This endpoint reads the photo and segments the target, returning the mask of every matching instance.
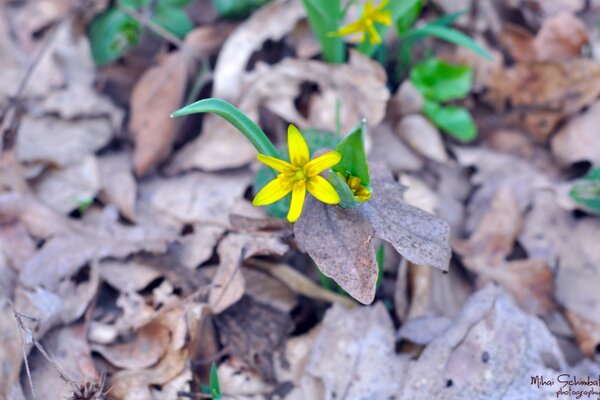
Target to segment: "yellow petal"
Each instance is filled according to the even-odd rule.
[[[309,160],[310,156],[308,147],[306,142],[299,130],[295,126],[290,124],[288,128],[288,144],[290,159],[291,163],[295,166],[304,166]]]
[[[270,182],[258,192],[253,201],[253,205],[258,206],[262,206],[271,204],[282,198],[289,193],[292,189],[292,182],[291,182],[281,174],[278,177]]]
[[[362,20],[358,20],[340,28],[339,30],[334,33],[334,35],[341,36],[343,36],[364,31],[366,27],[365,26],[364,22]]]
[[[316,198],[321,201],[328,204],[337,204],[340,202],[340,198],[338,194],[333,187],[327,180],[320,176],[317,175],[309,179],[307,187],[308,191]]]
[[[363,13],[363,15],[367,15],[372,14],[375,10],[375,8],[372,1],[367,1],[364,6]]]
[[[372,16],[373,21],[383,24],[388,26],[392,24],[392,15],[391,11],[379,11]]]
[[[283,160],[261,154],[257,154],[257,159],[262,163],[280,172],[286,172],[294,168],[291,164]]]
[[[381,38],[378,32],[371,21],[367,21],[367,31],[369,35],[371,44],[376,44],[381,42]]]
[[[296,181],[294,185],[292,193],[292,198],[290,208],[287,217],[288,221],[293,223],[301,216],[302,210],[306,192],[306,186],[305,181]]]
[[[305,165],[305,170],[308,177],[312,177],[333,166],[337,164],[341,159],[341,155],[338,151],[333,151],[322,155],[312,160]]]

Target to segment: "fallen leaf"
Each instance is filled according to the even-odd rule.
[[[100,197],[103,202],[113,204],[118,207],[122,214],[130,220],[135,222],[135,205],[137,194],[137,184],[133,176],[129,156],[125,153],[115,153],[99,157],[98,160],[100,169],[101,185],[101,190]]]
[[[122,292],[136,291],[138,292],[144,289],[155,280],[161,277],[160,273],[150,266],[136,260],[124,261],[107,260],[100,263],[99,269],[102,280],[114,288]]]
[[[588,43],[588,35],[586,26],[582,21],[570,13],[561,12],[544,20],[540,30],[534,38],[528,31],[517,26],[510,27],[501,35],[501,41],[504,41],[511,52],[512,57],[518,62],[559,62],[572,60],[580,57],[583,47]]]
[[[222,226],[229,226],[229,214],[236,201],[241,198],[250,182],[250,174],[245,171],[211,174],[196,172],[168,179],[155,178],[145,183],[140,186],[140,196],[146,198],[151,206],[157,210],[176,219],[182,223],[193,224],[201,223]]]
[[[429,265],[443,270],[447,270],[451,253],[448,242],[449,238],[449,228],[444,222],[425,212],[401,201],[403,189],[393,178],[390,172],[384,167],[371,164],[370,169],[373,198],[354,209],[343,209],[336,206],[330,206],[310,198],[306,202],[303,215],[294,226],[296,238],[326,276],[333,278],[343,289],[360,302],[368,304],[373,301],[378,270],[371,238],[377,236],[391,243],[402,256],[419,265]]]
[[[533,137],[540,142],[544,142],[560,121],[594,102],[600,93],[600,64],[588,59],[577,59],[572,61],[560,63],[521,63],[503,71],[499,71],[489,83],[489,91],[485,97],[499,113],[505,110],[506,104],[510,104],[516,117]]]
[[[133,158],[136,175],[141,177],[152,167],[164,159],[170,154],[172,142],[176,131],[177,121],[170,117],[170,113],[180,107],[187,87],[188,61],[178,51],[169,55],[159,64],[149,69],[140,79],[134,88],[131,99],[132,115],[128,125],[135,143]]]
[[[0,361],[5,367],[0,370],[0,397],[8,399],[24,399],[23,391],[20,384],[20,375],[22,359],[21,338],[19,335],[19,328],[15,319],[13,310],[9,302],[9,296],[0,296]]]
[[[163,325],[160,321],[155,321],[142,327],[136,331],[133,338],[125,342],[110,345],[92,344],[91,349],[97,352],[113,365],[122,369],[133,370],[147,368],[157,363],[166,351],[170,341],[170,333],[168,328]]]
[[[279,280],[263,272],[249,268],[244,268],[245,289],[245,293],[259,303],[270,306],[286,313],[290,313],[298,302],[298,297],[294,291]]]
[[[402,325],[396,336],[397,340],[406,340],[419,345],[426,345],[434,339],[444,333],[452,324],[452,320],[444,316],[424,316],[410,319]]]
[[[600,164],[600,142],[598,136],[595,132],[598,125],[598,114],[600,110],[600,102],[596,102],[588,109],[580,115],[575,116],[564,125],[553,137],[551,141],[552,152],[557,160],[561,165],[566,166],[582,161],[588,161],[595,165]]]
[[[503,291],[490,285],[474,294],[465,305],[455,322],[444,334],[433,339],[427,346],[417,360],[410,362],[403,377],[403,384],[397,394],[398,398],[415,398],[516,399],[548,397],[555,395],[555,390],[545,387],[531,386],[529,377],[537,375],[554,376],[556,372],[545,365],[545,360],[552,360],[560,372],[564,371],[567,365],[554,338],[540,319],[525,314],[517,308]]]
[[[401,119],[396,127],[396,131],[402,139],[403,139],[418,153],[431,160],[442,163],[446,162],[448,158],[440,133],[436,127],[432,124],[423,116],[419,114],[405,116]]]
[[[190,269],[195,269],[201,264],[210,259],[213,254],[215,247],[225,232],[224,228],[217,226],[203,225],[199,224],[194,226],[194,233],[184,236],[181,240],[181,246],[176,250],[179,261],[186,267]]]
[[[462,256],[462,260],[466,268],[478,275],[478,283],[480,287],[491,281],[498,283],[511,293],[525,311],[540,315],[544,315],[556,308],[553,296],[554,292],[554,276],[545,259],[531,258],[521,260],[507,261],[507,257],[512,253],[515,243],[523,225],[523,219],[515,196],[509,187],[503,186],[497,192],[488,210],[480,222],[478,227],[468,240],[455,242],[454,248]]]
[[[73,164],[61,169],[49,169],[40,177],[35,181],[32,188],[35,195],[43,202],[62,214],[68,214],[78,208],[80,202],[94,199],[101,186],[100,179],[100,171],[98,163],[94,156],[87,156],[81,163]]]
[[[305,368],[306,373],[323,381],[325,388],[325,398],[332,399],[338,398],[359,399],[382,399],[393,398],[400,389],[407,359],[394,353],[395,341],[392,320],[381,302],[371,307],[364,307],[348,310],[336,304],[328,310],[323,320],[323,325],[319,331],[312,346],[310,356]]]
[[[398,173],[406,171],[418,171],[422,169],[424,165],[424,159],[415,154],[399,137],[388,124],[383,123],[374,128],[372,137],[373,139],[373,144],[368,154],[369,161],[384,163],[393,173]]]
[[[241,299],[245,290],[245,281],[241,269],[241,263],[246,259],[258,255],[268,255],[273,254],[282,255],[288,250],[288,246],[284,244],[275,236],[260,236],[232,233],[224,238],[220,243],[217,250],[219,256],[220,262],[213,279],[208,301],[212,309],[214,314],[220,313]]]

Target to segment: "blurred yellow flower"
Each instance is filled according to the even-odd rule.
[[[253,205],[262,206],[274,203],[292,191],[292,199],[287,218],[290,222],[294,222],[300,217],[307,189],[317,199],[328,204],[336,204],[340,203],[340,197],[331,184],[319,174],[323,171],[337,164],[341,159],[341,154],[335,151],[329,152],[311,160],[307,143],[298,129],[291,124],[288,128],[288,143],[290,162],[261,154],[257,156],[257,160],[281,173],[258,192],[253,201]]]
[[[392,12],[384,9],[388,2],[388,0],[384,0],[376,7],[374,6],[372,1],[370,0],[365,3],[361,17],[356,21],[349,24],[341,28],[332,35],[343,36],[355,33],[360,33],[360,41],[364,41],[365,33],[369,36],[370,43],[375,44],[380,43],[382,39],[374,25],[375,22],[383,24],[388,26],[392,24]]]

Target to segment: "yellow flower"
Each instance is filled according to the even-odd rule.
[[[381,38],[377,30],[374,26],[375,22],[383,24],[388,26],[392,24],[392,12],[384,9],[388,2],[388,0],[384,0],[376,7],[374,6],[372,1],[370,0],[365,3],[361,17],[356,21],[344,26],[333,34],[337,36],[343,36],[355,33],[360,33],[360,41],[364,41],[365,34],[369,35],[370,43],[373,44],[381,43]]]
[[[280,159],[260,154],[257,157],[260,162],[280,172],[277,178],[268,183],[254,198],[253,205],[262,206],[276,202],[292,191],[292,199],[287,218],[290,222],[296,221],[301,214],[307,189],[317,199],[328,204],[336,204],[340,203],[340,197],[331,184],[319,174],[323,171],[337,164],[341,159],[341,154],[335,151],[329,152],[309,161],[310,156],[307,144],[299,130],[291,124],[288,128],[288,142],[289,154],[291,163]]]
[[[361,185],[361,179],[355,176],[350,176],[347,180],[348,185],[351,190],[354,197],[362,203],[370,199],[371,197],[371,192],[365,187]]]

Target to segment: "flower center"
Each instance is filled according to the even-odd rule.
[[[303,167],[297,167],[296,169],[291,171],[287,174],[290,180],[293,182],[306,180],[307,176]]]

